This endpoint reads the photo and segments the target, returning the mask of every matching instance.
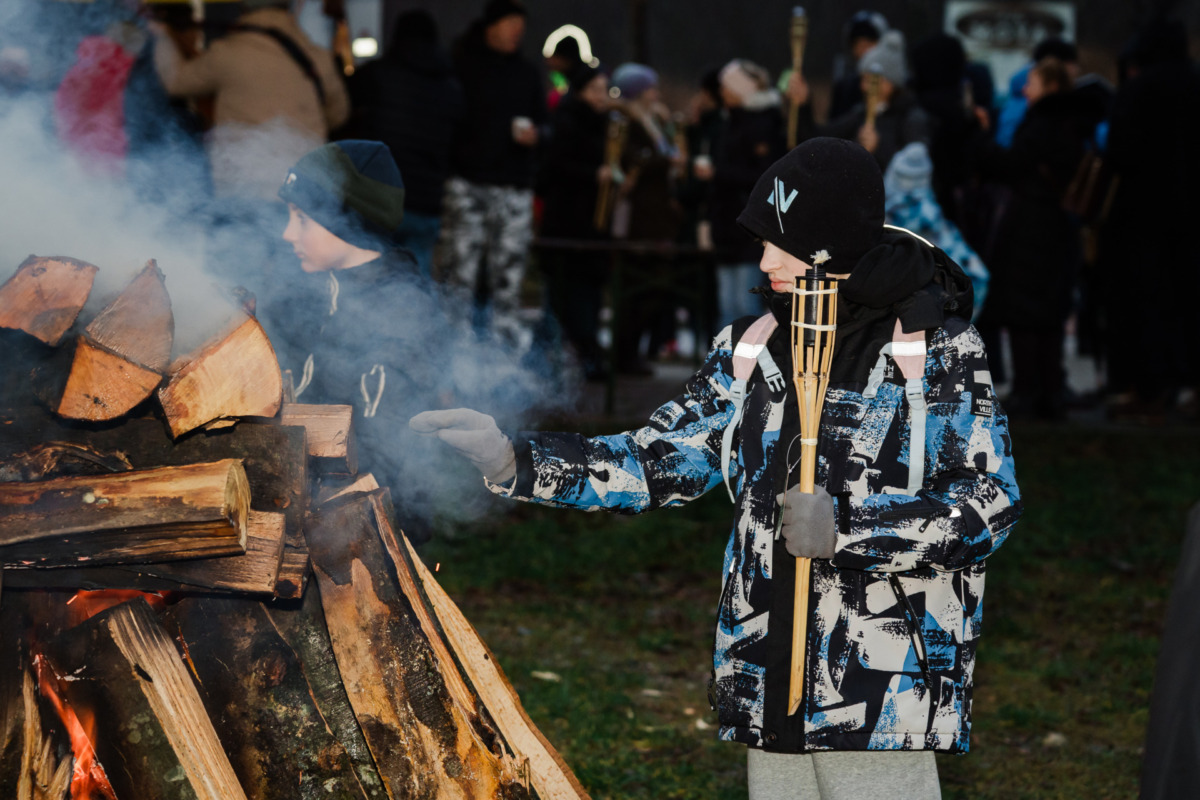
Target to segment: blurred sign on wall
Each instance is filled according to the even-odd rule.
[[[969,59],[987,64],[991,70],[998,97],[1006,95],[1011,76],[1029,61],[1033,48],[1044,39],[1054,37],[1076,41],[1076,10],[1073,2],[998,2],[986,0],[949,0],[945,5],[944,31],[962,40]]]

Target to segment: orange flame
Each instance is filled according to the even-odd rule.
[[[70,786],[70,800],[116,800],[115,793],[102,766],[96,758],[94,749],[95,733],[95,715],[84,709],[74,710],[58,688],[59,679],[45,658],[40,654],[33,656],[38,678],[39,691],[52,703],[67,730],[74,756],[73,776]]]
[[[71,607],[70,624],[76,625],[107,609],[138,597],[144,598],[156,612],[165,608],[168,598],[166,593],[130,590],[102,589],[100,590],[80,590],[67,601],[67,605]]]

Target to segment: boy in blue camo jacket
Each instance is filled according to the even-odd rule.
[[[764,245],[760,268],[771,280],[768,316],[738,320],[718,335],[705,363],[677,398],[658,408],[645,428],[595,439],[568,433],[526,432],[506,437],[489,416],[466,409],[423,412],[409,423],[418,431],[436,436],[475,462],[497,494],[551,506],[630,513],[683,504],[728,481],[736,507],[725,555],[710,698],[719,715],[721,739],[748,744],[748,794],[754,800],[940,797],[934,752],[965,753],[969,747],[972,675],[981,622],[985,559],[1003,543],[1021,513],[1006,417],[994,397],[984,348],[973,326],[971,282],[943,252],[905,230],[884,225],[883,180],[873,158],[854,142],[820,137],[803,143],[773,165],[759,180],[738,223]],[[839,280],[838,331],[818,443],[817,493],[798,491],[799,417],[791,379],[791,286],[815,262]],[[804,695],[798,714],[787,715],[795,563],[793,556],[812,558]]]

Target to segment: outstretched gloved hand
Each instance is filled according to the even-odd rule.
[[[409,420],[409,427],[418,433],[435,436],[452,447],[474,464],[486,478],[495,483],[506,483],[516,475],[515,454],[511,441],[499,429],[493,417],[471,409],[456,409],[421,412]]]
[[[833,500],[824,488],[817,486],[812,494],[802,492],[795,486],[777,498],[782,506],[782,524],[780,532],[788,552],[795,557],[831,559],[834,555],[836,539],[836,526]]]

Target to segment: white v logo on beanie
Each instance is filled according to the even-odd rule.
[[[775,178],[773,191],[769,196],[767,202],[776,208],[777,218],[779,222],[781,234],[783,231],[781,213],[786,213],[798,195],[798,191],[794,189],[785,198],[784,194],[786,190],[782,182],[779,178]]]

